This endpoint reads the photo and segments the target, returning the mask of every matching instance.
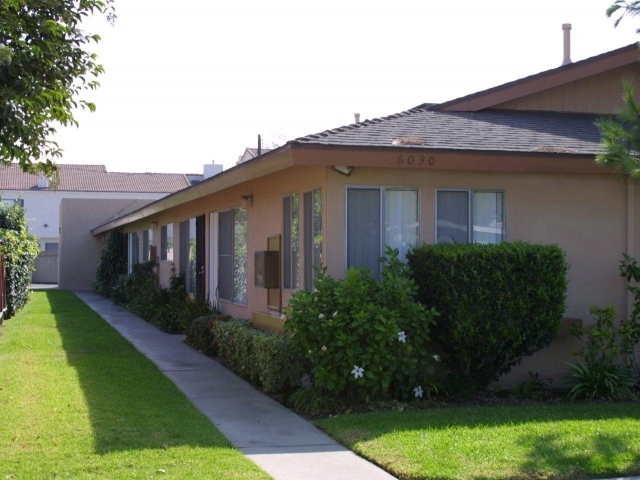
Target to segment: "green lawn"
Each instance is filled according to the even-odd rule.
[[[590,404],[448,408],[350,415],[345,415],[319,421],[318,425],[335,438],[361,455],[373,461],[400,478],[415,479],[569,479],[607,477],[640,474],[640,403],[624,404]]]
[[[229,442],[148,359],[138,352],[114,330],[69,291],[35,291],[28,305],[0,329],[0,478],[33,479],[47,478],[100,479],[121,479],[153,478],[266,479],[270,477],[232,447]]]

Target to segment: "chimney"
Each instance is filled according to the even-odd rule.
[[[37,180],[37,188],[40,189],[44,189],[49,188],[49,178],[43,177],[39,177]]]
[[[359,113],[355,113],[354,115],[355,119],[355,123],[357,124],[360,123],[360,115]]]
[[[258,143],[257,152],[257,156],[260,156],[262,152],[262,146],[261,135],[258,135]]]
[[[562,64],[563,66],[572,63],[570,56],[570,33],[572,26],[568,23],[562,25],[563,33],[563,46],[564,56]]]

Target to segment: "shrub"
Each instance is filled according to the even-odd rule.
[[[433,372],[433,358],[428,354],[429,330],[437,313],[433,309],[429,310],[415,300],[417,289],[410,275],[408,267],[398,260],[398,250],[387,248],[380,281],[372,280],[368,269],[348,269],[343,280],[336,280],[326,274],[326,268],[318,271],[313,291],[300,291],[295,293],[289,303],[285,328],[292,333],[292,342],[297,351],[310,360],[313,367],[315,386],[332,394],[346,395],[352,399],[368,401],[375,397],[389,396],[403,398],[422,395],[424,391],[421,384],[428,382]]]
[[[638,351],[637,347],[640,342],[640,288],[637,283],[640,282],[640,267],[635,259],[623,253],[623,259],[620,263],[620,275],[626,278],[628,283],[627,289],[633,294],[634,300],[633,309],[629,319],[623,322],[620,328],[620,333],[622,337],[620,347],[620,353],[626,356],[628,362],[628,366],[633,370],[636,376],[640,376],[640,363],[637,356]]]
[[[212,329],[214,322],[219,321],[226,321],[231,320],[231,316],[209,313],[198,317],[190,322],[188,329],[185,329],[186,341],[206,355],[213,356],[217,354],[217,349],[214,343],[214,339]]]
[[[266,393],[283,392],[299,386],[304,370],[304,359],[290,349],[290,338],[276,333],[262,331],[252,327],[251,322],[246,320],[230,320],[228,321],[214,321],[211,329],[213,336],[213,345],[217,350],[218,356],[226,361],[239,374],[251,382],[263,388]]]
[[[468,244],[423,245],[412,250],[407,256],[419,289],[418,299],[424,304],[432,306],[441,314],[433,328],[433,336],[445,353],[445,361],[450,370],[451,393],[467,396],[483,390],[527,356],[548,345],[557,334],[565,307],[567,283],[566,274],[568,267],[564,259],[564,252],[555,245],[532,245],[520,242],[492,245]]]
[[[617,316],[615,308],[610,305],[603,308],[593,306],[590,310],[591,314],[595,316],[595,323],[586,327],[575,327],[570,334],[579,339],[586,337],[585,349],[573,354],[584,359],[575,363],[569,363],[571,380],[573,387],[569,393],[571,399],[582,398],[597,398],[615,400],[635,399],[634,389],[636,382],[632,371],[628,366],[618,364],[618,360],[629,341],[628,336],[633,334],[622,326],[618,328],[614,327]]]
[[[28,227],[25,215],[25,209],[16,204],[10,204],[0,201],[0,251],[3,256],[6,269],[6,295],[7,305],[6,318],[12,317],[17,311],[25,305],[28,300],[29,292],[28,288],[31,281],[32,273],[35,269],[35,260],[40,251],[37,237],[28,233]]]
[[[112,289],[121,275],[126,275],[127,271],[127,261],[126,257],[127,247],[127,235],[122,232],[120,228],[111,232],[107,238],[105,246],[102,251],[101,258],[96,271],[96,280],[93,285],[95,291],[100,294],[106,297],[110,297]]]

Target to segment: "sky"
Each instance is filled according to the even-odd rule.
[[[81,97],[97,104],[97,112],[77,111],[80,127],[59,128],[55,138],[65,153],[58,163],[106,164],[108,171],[134,172],[202,173],[203,165],[214,161],[230,169],[247,147],[256,147],[259,133],[265,146],[354,123],[354,113],[361,113],[361,120],[386,116],[427,103],[439,103],[560,66],[563,58],[562,23],[571,23],[571,58],[574,62],[636,42],[640,18],[625,18],[617,29],[604,12],[614,0],[459,0],[453,3],[431,0],[322,0],[115,0],[117,18],[113,27],[103,17],[90,17],[83,28],[102,37],[102,41],[92,48],[106,72],[99,77],[100,88]]]

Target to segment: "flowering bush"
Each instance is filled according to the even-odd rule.
[[[387,248],[380,280],[373,280],[368,270],[360,268],[347,270],[344,280],[336,280],[326,274],[326,268],[319,270],[313,291],[299,291],[294,294],[286,311],[287,318],[285,329],[292,333],[291,343],[312,362],[316,388],[320,387],[332,393],[345,394],[356,400],[369,400],[376,397],[392,396],[398,398],[410,398],[421,395],[425,390],[420,384],[428,382],[433,372],[434,359],[427,351],[430,327],[438,313],[433,309],[428,309],[415,300],[417,290],[408,267],[399,260],[397,250]]]

